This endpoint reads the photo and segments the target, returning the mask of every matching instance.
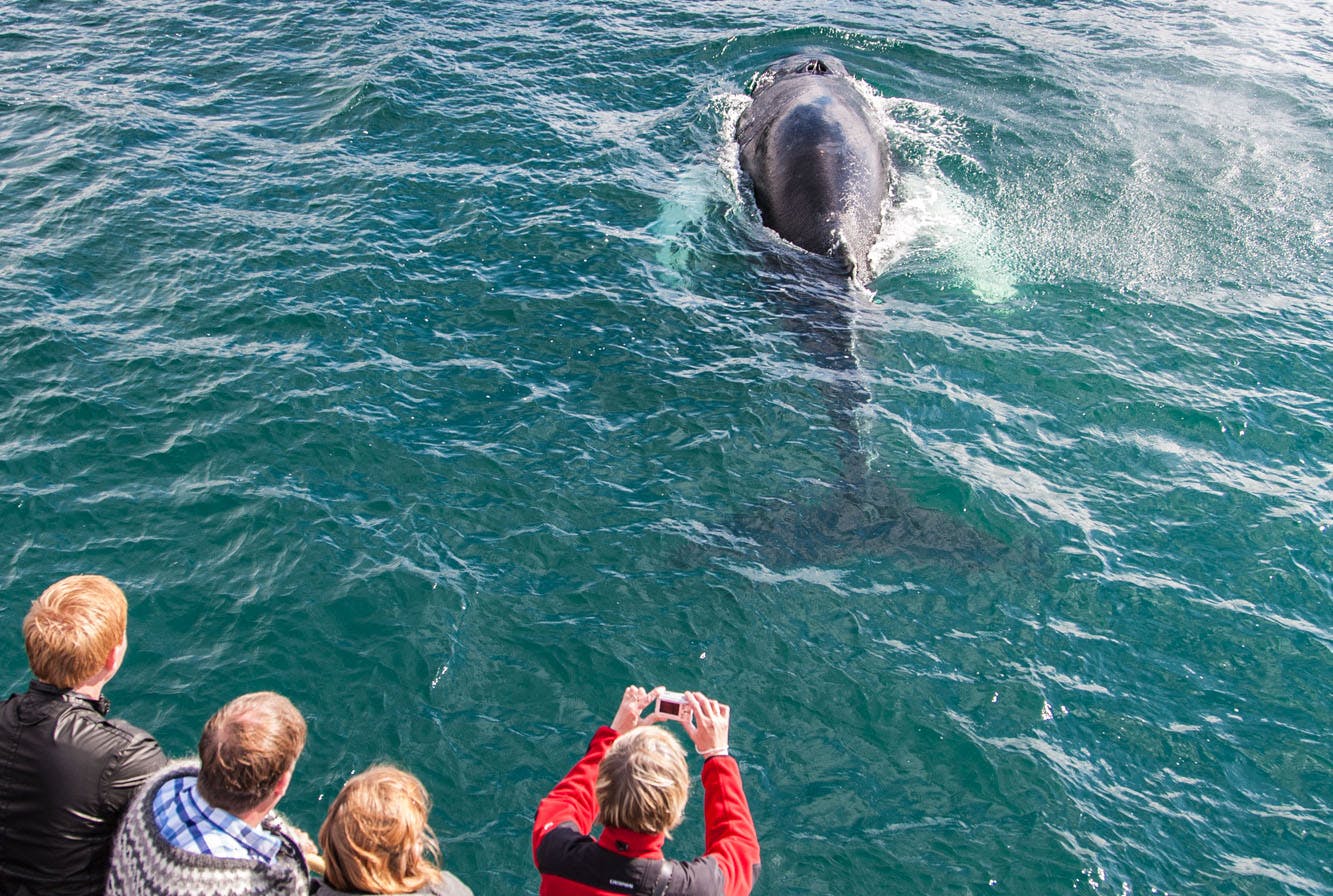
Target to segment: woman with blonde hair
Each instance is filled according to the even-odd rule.
[[[349,779],[333,802],[318,835],[325,866],[324,879],[315,896],[342,896],[348,894],[415,894],[419,896],[472,896],[472,891],[455,876],[438,868],[439,845],[428,824],[430,800],[421,782],[414,775],[388,765],[377,765]]]

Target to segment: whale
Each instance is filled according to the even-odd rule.
[[[832,423],[839,433],[838,446],[843,462],[843,480],[852,486],[863,481],[868,460],[859,432],[858,417],[871,398],[854,350],[856,298],[847,288],[849,281],[864,286],[872,279],[871,250],[880,234],[894,183],[886,132],[869,100],[859,91],[843,62],[826,53],[814,52],[780,58],[753,78],[748,106],[738,118],[735,133],[742,184],[750,185],[763,225],[802,252],[778,254],[779,266],[791,272],[772,295],[803,351],[821,369],[816,378]]]
[[[781,318],[812,365],[809,378],[823,397],[842,459],[836,477],[810,476],[789,493],[760,497],[733,518],[730,525],[738,535],[729,549],[749,558],[756,549],[769,565],[840,564],[849,558],[883,554],[904,562],[948,560],[977,564],[997,555],[1003,547],[996,539],[960,521],[956,514],[920,505],[913,494],[870,470],[871,453],[862,442],[859,421],[872,399],[856,350],[855,317],[875,275],[870,256],[892,211],[897,179],[887,134],[879,115],[841,61],[820,50],[779,59],[752,78],[749,105],[739,114],[735,127],[738,195],[751,190],[770,250],[756,253],[768,262],[754,272],[763,296],[781,309]]]
[[[882,229],[884,210],[891,198],[893,175],[885,131],[868,99],[858,90],[843,62],[825,53],[788,56],[771,64],[752,81],[749,105],[739,117],[736,128],[740,167],[751,187],[764,225],[788,242],[807,251],[833,259],[844,273],[863,285],[871,279],[870,252]]]

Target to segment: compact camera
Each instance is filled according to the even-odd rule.
[[[656,707],[658,713],[680,719],[689,713],[689,705],[683,693],[664,691],[658,696]]]

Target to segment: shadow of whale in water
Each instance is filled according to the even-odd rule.
[[[844,484],[806,490],[788,498],[764,498],[731,519],[732,535],[749,546],[742,554],[774,566],[807,565],[835,565],[869,556],[895,558],[899,564],[941,565],[960,571],[985,567],[1011,551],[1012,545],[959,520],[953,513],[921,506],[911,494],[871,476],[854,488]]]

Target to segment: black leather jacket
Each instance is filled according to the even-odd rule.
[[[115,826],[135,790],[151,773],[166,764],[165,757],[154,737],[126,722],[104,718],[110,704],[34,680],[25,694],[10,696],[0,707],[0,896],[39,894],[94,896],[103,892]]]

